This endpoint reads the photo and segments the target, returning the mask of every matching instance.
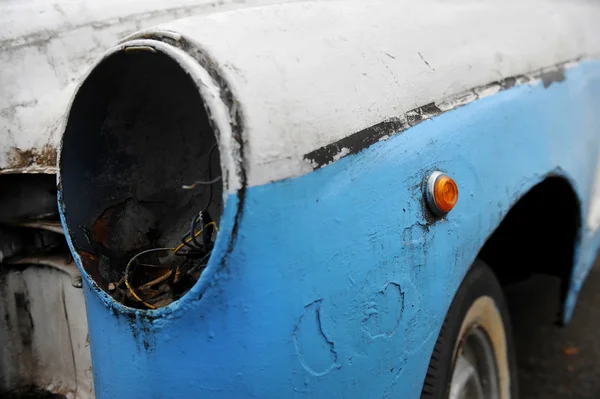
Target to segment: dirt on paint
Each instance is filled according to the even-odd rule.
[[[56,147],[46,144],[40,149],[33,148],[24,150],[14,147],[10,151],[8,156],[9,162],[9,168],[14,169],[25,168],[33,166],[40,166],[53,167],[56,165],[57,153]]]

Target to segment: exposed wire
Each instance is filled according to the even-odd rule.
[[[187,271],[187,274],[190,275],[195,272],[195,269],[202,265],[203,265],[204,261],[209,258],[212,253],[212,250],[208,252],[198,261],[198,263]]]
[[[212,185],[217,182],[221,180],[222,176],[219,176],[213,179],[212,176],[212,164],[211,162],[213,154],[219,143],[215,143],[209,151],[208,158],[208,181],[197,181],[190,185],[183,185],[182,188],[185,189],[192,189],[199,185],[209,185],[209,199],[207,205],[201,211],[205,211],[208,207],[212,201],[212,197],[213,193]]]
[[[162,247],[145,250],[133,256],[129,261],[126,266],[124,279],[131,296],[148,308],[152,309],[156,309],[156,307],[148,303],[141,298],[130,284],[129,279],[133,262],[142,255],[152,252],[161,251],[172,251],[174,255],[193,256],[203,256],[191,270],[202,265],[209,257],[212,252],[212,246],[210,242],[210,237],[213,233],[208,231],[208,227],[214,227],[215,231],[219,230],[217,225],[214,221],[204,224],[203,214],[208,215],[207,211],[212,202],[213,194],[213,185],[222,180],[222,176],[212,178],[212,156],[217,146],[216,142],[209,151],[208,156],[208,181],[197,181],[189,185],[183,185],[182,189],[192,189],[198,186],[209,186],[209,191],[208,200],[206,204],[199,213],[192,218],[190,229],[181,240],[180,244],[173,248]],[[186,253],[180,253],[180,251],[185,246],[190,248]],[[183,264],[176,269],[175,276],[178,277],[181,272],[179,269]],[[200,230],[196,232],[196,224],[200,222]],[[202,243],[195,239],[202,234]],[[154,266],[150,264],[140,264],[144,266]],[[154,283],[160,278],[151,282]],[[207,219],[210,220],[210,215]]]
[[[178,255],[178,252],[183,248],[184,244],[185,243],[182,243],[173,250],[176,255]],[[214,227],[218,232],[218,227],[216,223],[214,221],[207,224],[206,224],[205,228],[207,228],[210,226],[214,226]],[[196,237],[200,235],[200,233],[201,235],[203,230],[200,230],[194,234]],[[189,243],[193,239],[190,237],[185,240],[186,243]]]
[[[174,248],[160,247],[162,248],[154,248],[142,251],[131,258],[127,264],[125,271],[125,282],[126,286],[133,297],[147,307],[151,309],[157,309],[154,306],[146,302],[141,298],[137,294],[129,282],[130,270],[131,265],[135,259],[147,253],[161,251],[174,251]]]
[[[134,298],[145,306],[151,309],[156,309],[156,307],[148,303],[141,298],[130,284],[129,279],[131,271],[131,267],[134,261],[141,256],[148,253],[160,251],[172,251],[176,255],[189,255],[189,253],[184,253],[180,254],[179,251],[183,248],[184,244],[183,243],[175,247],[164,247],[145,250],[133,256],[127,264],[125,271],[125,284],[132,297]],[[205,225],[204,228],[194,233],[195,238],[199,235],[210,226],[214,227],[217,232],[218,230],[218,226],[214,221]],[[201,264],[209,257],[212,252],[212,250],[206,252],[198,263]],[[193,240],[191,236],[185,241],[188,243]],[[143,264],[143,266],[153,266],[148,264]]]
[[[146,302],[141,298],[139,297],[133,288],[130,284],[127,278],[126,278],[125,282],[126,286],[133,297],[144,305],[148,308],[152,309],[156,309],[156,307]]]
[[[195,224],[202,219],[202,213],[201,211],[198,215],[194,215],[192,220],[191,222],[191,226],[190,228],[181,239],[180,242],[184,245],[191,249],[191,250],[196,251],[201,248],[201,245],[195,240],[194,236],[196,228],[195,229]],[[191,244],[189,240],[187,242],[186,240],[189,235],[191,235],[193,244]]]
[[[194,182],[190,185],[182,185],[182,189],[186,189],[187,190],[196,188],[198,186],[204,186],[208,185],[209,186],[222,180],[222,176],[219,176],[211,180],[205,181],[196,181]]]
[[[138,287],[139,290],[142,291],[150,289],[151,287],[163,282],[170,277],[173,272],[172,270],[168,270],[166,273],[153,280],[150,281]]]
[[[198,248],[202,248],[202,244],[196,240],[195,232],[196,230],[196,223],[200,221],[200,230],[201,232],[204,228],[204,224],[202,218],[202,212],[200,212],[197,218],[195,215],[192,219],[190,230],[192,241]]]
[[[178,266],[175,271],[175,275],[173,281],[174,283],[178,283],[180,281],[181,277],[181,266]]]
[[[208,159],[208,175],[209,181],[212,177],[212,161],[211,163],[213,153],[217,147],[217,143],[215,143],[212,147],[209,152]],[[211,205],[213,196],[213,185],[209,185],[209,195],[208,200],[206,204],[201,210],[203,212],[207,211],[209,206]]]
[[[202,231],[201,235],[203,248],[207,251],[211,245],[212,230],[211,228],[209,232],[209,227],[205,226],[205,224],[203,219],[201,216],[200,221],[200,227]],[[211,218],[207,220],[211,221]],[[210,216],[207,217],[210,218]]]

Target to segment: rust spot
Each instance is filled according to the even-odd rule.
[[[106,248],[110,247],[108,240],[109,238],[109,224],[114,212],[116,208],[112,207],[104,211],[100,217],[96,221],[93,226],[93,238],[100,243]]]
[[[97,256],[89,252],[80,249],[78,252],[80,256],[83,267],[90,276],[91,278],[100,283],[103,282],[99,270],[99,260]]]
[[[79,253],[80,256],[84,267],[87,268],[91,266],[94,266],[98,261],[98,257],[93,254],[83,250],[80,250]]]
[[[9,168],[24,168],[32,166],[56,166],[57,152],[56,147],[46,144],[40,149],[33,148],[25,150],[20,149],[16,147],[12,147],[8,155],[9,163]]]

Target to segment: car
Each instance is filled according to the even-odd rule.
[[[77,268],[73,282],[83,288],[84,313],[79,290],[73,287],[78,302],[62,301],[80,312],[76,323],[45,294],[43,283],[32,289],[5,282],[4,307],[14,307],[3,331],[35,331],[42,314],[26,316],[27,302],[44,304],[45,318],[60,312],[60,324],[77,325],[83,338],[87,319],[95,397],[326,398],[514,398],[518,396],[514,346],[504,287],[540,272],[561,278],[561,323],[569,322],[580,288],[595,258],[600,240],[600,121],[596,115],[600,99],[600,50],[599,5],[593,2],[538,1],[469,3],[432,1],[346,0],[248,4],[147,26],[113,42],[63,96],[47,102],[62,110],[48,163],[45,178],[56,171],[57,189],[44,185],[45,196],[56,197],[66,244]],[[9,215],[25,210],[23,197],[37,202],[37,194],[13,195],[27,170],[10,167],[2,172],[16,183],[3,186],[4,198],[15,198]],[[49,329],[41,338],[22,340],[18,350],[30,354],[60,334]],[[46,221],[37,212],[10,222],[19,232]],[[8,263],[32,264],[30,251],[24,249]],[[80,380],[76,369],[60,381]],[[35,129],[38,144],[49,137]],[[90,376],[82,377],[83,386],[92,387]],[[42,156],[26,167],[40,167]],[[16,362],[6,369],[18,375]],[[26,189],[42,190],[37,182]]]

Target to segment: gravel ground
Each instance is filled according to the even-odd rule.
[[[600,399],[600,256],[596,262],[581,292],[571,323],[565,327],[560,327],[554,324],[558,307],[558,279],[545,276],[537,276],[526,282],[514,286],[507,290],[507,296],[511,310],[519,370],[520,399],[557,398],[582,399],[587,398]]]

